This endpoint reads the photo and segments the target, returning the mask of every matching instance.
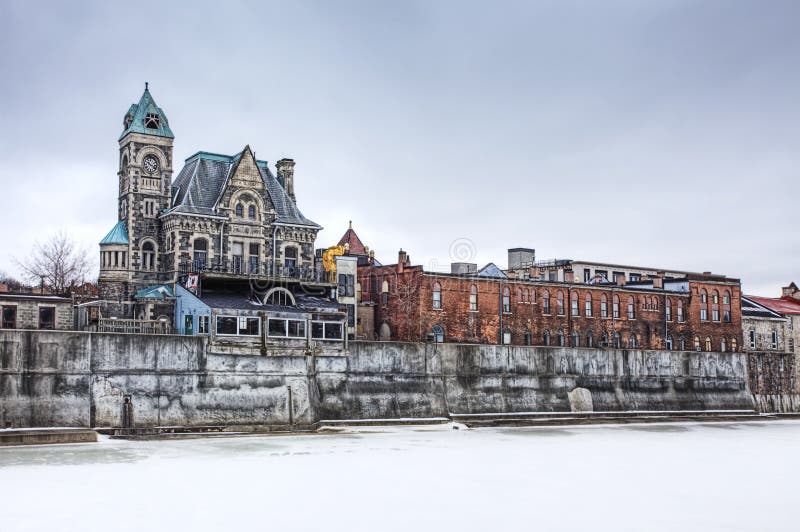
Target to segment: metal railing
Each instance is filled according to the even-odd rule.
[[[98,326],[98,332],[121,333],[152,334],[173,334],[173,327],[169,322],[158,320],[117,319],[111,318],[100,318]]]
[[[230,259],[223,259],[219,261],[206,261],[198,260],[179,263],[179,270],[181,274],[204,273],[251,277],[276,278],[284,280],[292,280],[323,283],[330,282],[327,273],[323,269],[319,269],[309,266],[292,266],[270,261],[264,261],[246,260],[242,257],[234,257]]]

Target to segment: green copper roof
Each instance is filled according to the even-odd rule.
[[[133,132],[170,138],[174,138],[174,135],[169,127],[168,120],[162,109],[158,107],[152,97],[146,84],[145,90],[140,99],[138,104],[132,104],[125,116],[124,121],[124,130],[120,136],[120,140],[129,133]]]
[[[137,291],[135,295],[135,299],[163,299],[174,298],[174,295],[172,287],[168,285],[153,285]]]
[[[129,244],[129,238],[127,233],[125,221],[120,220],[104,238],[100,241],[100,245],[109,244]]]

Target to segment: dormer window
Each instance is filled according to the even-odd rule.
[[[158,129],[160,125],[160,119],[157,113],[147,113],[144,119],[145,128],[150,129]]]

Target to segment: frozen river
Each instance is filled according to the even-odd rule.
[[[796,484],[800,471],[800,422],[784,422],[594,426],[590,427],[453,430],[450,426],[375,429],[349,434],[249,437],[150,442],[131,442],[105,439],[98,444],[34,447],[0,448],[0,531],[237,531],[258,530],[371,531],[631,531],[746,531],[797,530],[800,522]]]

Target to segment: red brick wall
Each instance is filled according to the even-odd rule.
[[[664,332],[666,327],[673,339],[673,349],[679,349],[679,337],[683,337],[685,350],[693,350],[695,335],[700,339],[701,349],[706,350],[705,337],[711,338],[711,351],[721,351],[721,339],[725,338],[726,350],[730,351],[735,337],[737,350],[741,350],[741,333],[740,290],[738,282],[712,283],[689,281],[690,293],[672,293],[628,287],[594,286],[582,284],[471,278],[422,272],[422,267],[405,268],[399,274],[395,266],[372,267],[366,266],[359,269],[363,299],[376,301],[375,326],[377,331],[384,322],[390,326],[392,339],[407,341],[425,341],[436,324],[444,329],[445,341],[463,343],[501,343],[501,330],[510,331],[512,345],[545,345],[545,332],[549,333],[551,345],[559,345],[559,333],[563,334],[563,345],[572,345],[572,332],[578,332],[579,346],[587,346],[587,337],[591,336],[593,346],[598,346],[604,336],[613,344],[614,333],[619,333],[621,346],[628,347],[634,334],[637,347],[648,349],[665,349]],[[700,289],[708,291],[708,320],[700,320]],[[712,321],[712,292],[715,288],[719,293],[720,322]],[[723,322],[722,293],[729,290],[731,322]],[[437,284],[441,289],[441,309],[433,309],[433,290]],[[470,292],[473,285],[478,289],[477,310],[470,310]],[[381,286],[384,279],[389,284],[389,291],[386,304],[381,301]],[[506,289],[510,292],[508,312],[503,312],[502,292]],[[668,323],[665,318],[665,298],[669,298],[672,309],[672,318]],[[684,322],[677,322],[677,308],[679,300],[684,307]],[[613,318],[613,297],[619,297],[619,318]],[[545,292],[550,294],[550,312],[546,314],[543,301]],[[601,302],[605,295],[607,303],[607,318],[601,317]],[[633,299],[634,317],[628,320],[628,299]],[[586,316],[586,297],[591,296],[591,316]],[[559,313],[558,294],[563,296],[563,312]],[[577,317],[572,312],[572,302],[577,297]]]

